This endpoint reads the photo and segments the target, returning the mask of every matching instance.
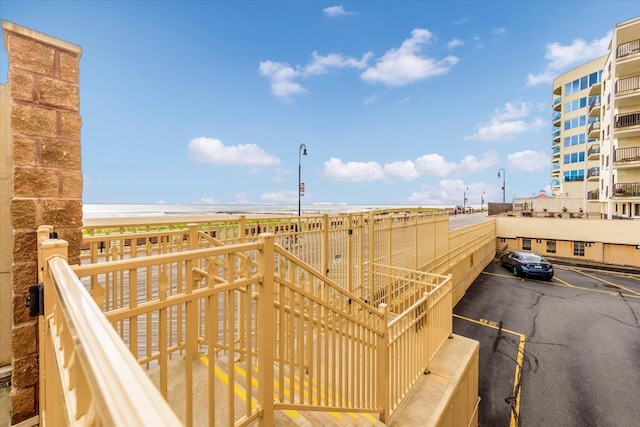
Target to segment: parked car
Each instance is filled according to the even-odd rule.
[[[527,276],[541,278],[550,281],[552,280],[554,274],[553,265],[541,255],[531,252],[512,251],[501,256],[500,261],[501,265],[511,271],[516,277],[520,276],[524,277]]]
[[[459,214],[463,214],[465,210],[463,206],[458,205],[454,207],[454,212],[452,213]]]

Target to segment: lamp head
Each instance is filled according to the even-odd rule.
[[[498,171],[497,177],[500,178],[501,176],[500,171]]]
[[[307,151],[306,147],[304,147],[302,155],[303,154],[305,156],[307,155]]]

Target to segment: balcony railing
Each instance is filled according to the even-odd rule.
[[[556,98],[555,98],[553,102],[553,106],[555,106],[562,102],[562,97],[558,97]]]
[[[561,113],[556,111],[555,110],[552,114],[552,122],[557,122],[561,117]]]
[[[616,83],[616,95],[623,95],[631,93],[640,90],[640,75],[635,75],[637,76],[633,76],[619,79]]]
[[[622,114],[615,115],[615,128],[622,128],[636,126],[640,126],[640,111],[636,111],[634,112]]]
[[[600,148],[599,144],[594,144],[590,146],[587,152],[587,157],[589,157],[593,155],[601,153],[600,152]]]
[[[635,147],[619,148],[614,151],[614,156],[613,161],[614,163],[625,162],[629,162],[640,161],[640,147],[637,146]]]
[[[593,167],[587,170],[587,179],[591,178],[592,177],[599,177],[599,173],[600,171],[599,167]]]
[[[560,165],[558,164],[553,164],[552,166],[552,170],[558,170],[560,169]]]
[[[554,155],[559,153],[560,152],[560,148],[558,147],[556,147],[552,149],[552,154],[554,154]]]
[[[551,181],[551,185],[555,187],[559,186],[560,185],[560,181],[557,179],[555,179]]]
[[[632,183],[620,183],[614,184],[613,191],[613,197],[640,197],[640,182],[634,182]]]
[[[598,200],[599,198],[599,191],[597,188],[596,190],[592,190],[587,192],[587,200]]]
[[[591,134],[592,132],[599,131],[600,129],[600,121],[595,121],[591,123],[590,123],[588,127],[588,134]]]
[[[640,53],[640,38],[617,46],[617,58],[621,58],[633,54]]]
[[[588,110],[588,114],[590,115],[593,110],[601,107],[601,97],[599,96],[597,97],[595,97],[590,104]]]

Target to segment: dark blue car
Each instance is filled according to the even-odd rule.
[[[514,251],[505,254],[501,256],[500,261],[501,265],[511,271],[516,276],[541,278],[550,281],[552,280],[554,274],[553,265],[542,256],[532,252],[527,252]]]

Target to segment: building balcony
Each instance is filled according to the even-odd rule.
[[[562,115],[560,112],[554,111],[552,114],[552,122],[554,127],[559,127],[560,125]]]
[[[576,175],[572,176],[565,176],[563,179],[564,182],[573,182],[584,181],[584,176],[582,175]]]
[[[588,96],[599,96],[601,95],[602,87],[602,82],[599,82],[592,85],[589,90]]]
[[[618,183],[614,184],[613,189],[613,198],[634,197],[640,197],[640,182],[632,182],[630,183]]]
[[[615,85],[615,92],[616,96],[615,101],[617,109],[631,105],[640,103],[640,75],[627,77],[618,79]],[[640,60],[637,66],[640,67]]]
[[[598,180],[600,175],[600,168],[598,167],[592,167],[587,170],[587,180],[590,181]]]
[[[631,74],[635,71],[636,73],[640,66],[640,39],[637,39],[618,45],[616,51],[616,74],[619,76],[623,76]]]
[[[594,98],[590,104],[588,110],[588,117],[598,117],[600,116],[601,106],[601,99],[599,95],[598,97]]]
[[[598,144],[592,144],[587,151],[587,160],[595,160],[599,159],[600,155],[600,145]]]
[[[553,149],[552,150],[552,156],[555,160],[556,156],[559,160],[560,156],[560,149],[561,148],[557,147]]]
[[[634,111],[634,112],[619,114],[615,116],[614,129],[614,135],[618,138],[623,137],[621,138],[640,136],[640,111]]]
[[[558,112],[561,111],[562,103],[562,97],[558,97],[554,99],[553,104],[553,110]]]
[[[599,139],[600,129],[600,121],[596,121],[589,124],[587,134],[588,134],[588,138],[594,138]]]
[[[633,147],[621,148],[614,150],[613,165],[618,168],[623,168],[630,167],[628,168],[640,167],[640,146]]]
[[[554,187],[559,187],[560,185],[560,180],[558,179],[553,179],[551,182],[551,186]]]
[[[599,201],[599,190],[597,189],[589,191],[587,191],[586,197],[587,201]]]

